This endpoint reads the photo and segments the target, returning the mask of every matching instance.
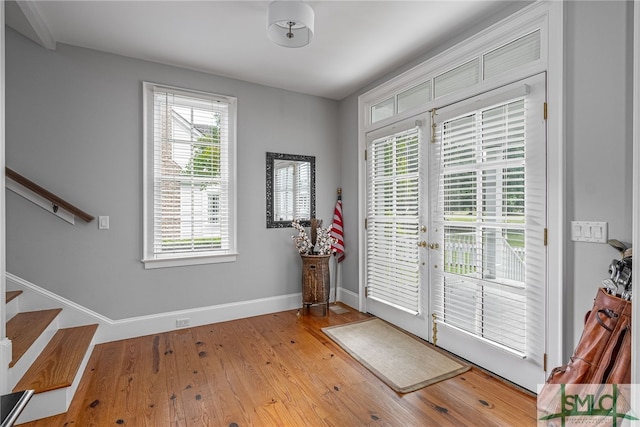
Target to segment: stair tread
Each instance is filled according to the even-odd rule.
[[[47,346],[14,388],[14,392],[33,388],[36,394],[65,387],[71,386],[93,337],[98,325],[93,324],[58,330]]]
[[[63,309],[52,309],[18,313],[11,319],[7,323],[6,328],[7,336],[12,342],[12,359],[8,367],[13,367],[16,363],[26,352],[29,348],[62,310]]]
[[[16,290],[18,291],[6,291],[6,303],[8,303],[20,295],[23,292],[20,290]]]

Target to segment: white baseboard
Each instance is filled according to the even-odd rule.
[[[177,329],[176,322],[180,319],[189,319],[188,327],[192,327],[284,311],[300,307],[301,293],[245,301],[171,312],[112,321],[103,332],[101,342],[105,342],[164,332]]]
[[[359,305],[359,298],[358,294],[346,289],[342,288],[338,288],[338,301],[339,301],[357,310]]]
[[[23,312],[47,309],[60,308],[63,310],[58,317],[59,327],[63,328],[77,326],[88,323],[108,324],[112,321],[108,318],[45,289],[24,279],[7,272],[6,275],[6,284],[7,290],[20,290],[24,293],[18,297],[19,305],[19,311]]]
[[[53,293],[34,284],[7,272],[7,290],[22,290],[24,294],[24,302],[20,306],[21,311],[51,308],[63,308],[59,322],[61,328],[95,323],[99,324],[95,339],[96,344],[181,329],[176,327],[178,319],[188,319],[188,327],[192,327],[272,313],[294,309],[301,306],[301,293],[292,294],[244,301],[150,315],[117,320],[113,320]],[[358,307],[358,295],[344,288],[338,288],[338,300],[352,307]]]
[[[19,297],[23,300],[20,306],[21,311],[54,308],[63,308],[59,322],[60,328],[97,323],[99,327],[96,333],[96,343],[101,343],[164,332],[177,329],[176,324],[177,319],[189,319],[189,327],[198,326],[282,311],[298,308],[301,303],[301,293],[231,303],[163,313],[117,320],[113,320],[53,293],[21,278],[7,272],[7,290],[22,290],[24,294]]]

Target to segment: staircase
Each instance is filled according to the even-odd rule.
[[[9,365],[9,380],[14,392],[30,389],[36,391],[17,422],[22,423],[66,412],[76,390],[92,350],[97,324],[63,327],[63,310],[59,308],[45,308],[21,312],[21,298],[25,297],[21,290],[6,292],[6,324],[7,336],[12,342],[12,359]]]

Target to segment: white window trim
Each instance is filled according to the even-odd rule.
[[[563,351],[565,330],[563,285],[564,281],[564,225],[566,216],[565,197],[565,144],[563,118],[564,105],[563,88],[564,63],[563,59],[564,21],[564,2],[544,0],[528,6],[442,53],[391,79],[359,97],[358,102],[358,153],[365,153],[367,132],[389,125],[433,108],[440,107],[487,91],[523,77],[546,71],[548,96],[547,134],[548,180],[547,196],[548,211],[547,222],[549,238],[547,268],[547,312],[542,314],[546,320],[547,368],[562,365],[566,359]],[[485,81],[465,90],[445,96],[387,119],[371,124],[370,111],[371,106],[442,72],[461,64],[482,52],[493,49],[531,31],[535,26],[541,29],[541,59],[504,76]],[[359,261],[359,310],[366,311],[364,271],[366,267],[365,251],[366,247],[365,233],[358,229]],[[366,164],[363,154],[358,165],[358,216],[363,219],[366,215]]]
[[[237,151],[237,98],[181,88],[149,82],[143,82],[143,257],[141,261],[146,269],[200,265],[231,262],[235,262],[239,254],[237,250],[237,169],[236,165]],[[232,142],[228,146],[229,181],[228,185],[230,218],[229,219],[229,232],[230,248],[228,252],[223,254],[211,254],[204,252],[193,254],[183,254],[164,257],[154,256],[152,252],[153,242],[153,136],[153,88],[160,86],[178,93],[192,95],[200,95],[204,98],[224,99],[229,105],[229,113],[228,126],[229,138]]]

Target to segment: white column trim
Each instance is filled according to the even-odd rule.
[[[640,117],[640,6],[640,2],[634,1],[634,10],[633,83],[633,163],[632,171],[633,191],[632,246],[636,247],[640,247]],[[640,413],[640,390],[638,387],[640,384],[640,345],[637,332],[632,335],[631,353],[632,357],[631,362],[632,404],[632,413],[636,414]],[[636,320],[640,318],[640,309],[638,303],[632,304],[632,331],[636,331],[640,323]]]
[[[6,282],[6,237],[5,220],[6,216],[5,193],[5,176],[4,172],[5,164],[5,32],[0,30],[0,169],[3,173],[0,173],[0,320],[0,394],[4,394],[9,393],[8,368],[11,357],[12,343],[6,336],[6,327],[5,316],[6,306],[5,302]],[[5,16],[5,2],[0,2],[0,23],[4,30]]]

